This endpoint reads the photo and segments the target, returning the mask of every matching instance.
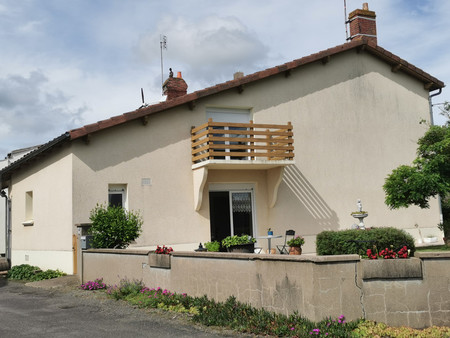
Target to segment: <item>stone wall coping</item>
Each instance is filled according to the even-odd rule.
[[[87,250],[83,250],[83,253],[103,253],[108,254],[129,255],[139,255],[146,256],[150,253],[154,251],[150,250],[145,250],[125,249],[89,249]]]
[[[360,255],[340,255],[326,256],[304,255],[288,255],[272,254],[274,255],[266,254],[240,253],[210,252],[186,252],[178,251],[170,253],[174,256],[198,258],[208,258],[238,260],[254,260],[277,261],[299,261],[319,263],[330,263],[356,261],[360,261]]]
[[[446,258],[450,258],[450,251],[436,251],[434,252],[416,252],[415,251],[414,256],[421,259],[429,259]]]

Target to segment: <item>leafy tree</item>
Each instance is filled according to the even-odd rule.
[[[396,209],[402,207],[407,207],[411,205],[416,205],[422,208],[429,208],[429,198],[439,196],[445,198],[450,192],[450,125],[448,121],[445,126],[432,126],[418,142],[417,158],[413,162],[411,166],[403,165],[395,169],[387,178],[383,187],[386,194],[385,203],[392,208]],[[447,102],[444,108],[443,115],[449,116],[450,106]]]
[[[119,206],[106,206],[97,204],[90,214],[90,219],[92,222],[92,227],[90,228],[90,232],[93,236],[93,246],[96,248],[125,248],[134,240],[138,237],[142,231],[142,218],[138,212],[128,211]]]

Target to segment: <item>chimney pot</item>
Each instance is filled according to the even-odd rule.
[[[181,71],[178,71],[177,74],[177,78],[182,78],[182,74]]]
[[[363,10],[369,11],[367,10],[369,10],[368,3],[363,3]]]

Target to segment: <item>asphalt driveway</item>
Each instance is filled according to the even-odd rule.
[[[104,294],[80,290],[72,285],[66,285],[59,287],[44,284],[31,286],[18,282],[7,281],[4,277],[0,277],[0,337],[4,338],[15,337],[127,337],[233,337],[240,336],[229,332],[216,331],[194,325],[187,320],[185,316],[175,313],[144,310],[134,308],[124,302],[107,299]]]

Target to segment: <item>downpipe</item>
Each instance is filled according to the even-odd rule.
[[[5,204],[5,249],[6,258],[8,263],[8,269],[11,268],[11,244],[10,246],[11,240],[11,199],[9,199],[5,191],[1,189],[0,194],[0,196],[4,198],[5,198],[6,203]]]

